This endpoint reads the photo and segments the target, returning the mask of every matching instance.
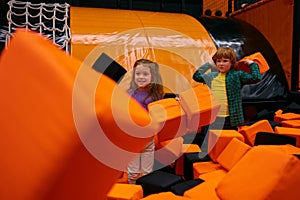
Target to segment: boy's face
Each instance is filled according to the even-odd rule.
[[[228,72],[230,70],[231,66],[231,62],[229,58],[223,58],[225,57],[218,59],[216,59],[216,66],[219,71],[219,72],[224,73]]]
[[[151,75],[150,68],[148,67],[146,67],[142,65],[138,65],[137,67],[136,65],[135,74],[135,80],[134,80],[137,85],[140,89],[144,88],[150,84],[151,80]]]

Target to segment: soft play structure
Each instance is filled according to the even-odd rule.
[[[133,62],[138,58],[145,57],[152,59],[160,64],[163,81],[166,88],[166,92],[179,93],[198,84],[191,78],[196,69],[202,64],[210,60],[217,48],[221,46],[229,46],[235,49],[238,60],[256,53],[260,53],[270,69],[262,73],[262,79],[259,83],[245,86],[242,91],[244,109],[247,110],[245,118],[249,121],[253,120],[257,113],[266,108],[264,103],[268,102],[268,107],[271,111],[276,110],[281,106],[285,106],[289,91],[287,82],[280,62],[272,47],[262,34],[251,25],[240,20],[229,18],[205,17],[196,18],[183,14],[125,10],[93,8],[71,7],[70,14],[70,24],[72,31],[72,41],[71,54],[89,65],[93,65],[99,56],[104,52],[115,60],[129,72],[133,66]],[[130,79],[130,73],[127,73],[124,77],[120,84],[126,88]]]
[[[242,21],[230,18],[202,17],[197,18],[184,14],[114,9],[74,7],[70,6],[70,25],[71,37],[70,52],[67,52],[42,35],[34,31],[20,28],[14,32],[7,47],[1,52],[0,63],[0,89],[3,94],[0,101],[1,140],[0,145],[2,152],[0,159],[0,199],[23,200],[73,200],[160,199],[188,200],[205,199],[251,199],[260,200],[299,199],[300,169],[300,161],[295,155],[300,155],[299,131],[287,134],[280,128],[274,131],[267,119],[242,126],[237,130],[209,130],[208,139],[208,152],[201,152],[199,145],[191,144],[193,137],[187,144],[183,136],[199,134],[203,127],[212,123],[215,119],[220,105],[205,84],[200,84],[192,80],[192,75],[199,66],[210,60],[218,47],[229,46],[235,49],[239,61],[251,56],[259,64],[262,80],[258,83],[245,86],[242,91],[243,103],[247,122],[254,121],[262,110],[268,113],[285,108],[288,103],[288,85],[278,58],[272,47],[260,32],[250,25]],[[148,58],[158,63],[162,77],[165,93],[172,97],[178,95],[181,102],[171,98],[166,98],[151,104],[148,112],[127,94],[133,63],[140,58]],[[168,172],[159,170],[139,178],[136,185],[124,184],[124,172],[128,163],[154,138],[156,147],[155,156],[160,167],[173,166],[176,172],[172,174]],[[254,139],[258,131],[268,132],[286,137],[298,136],[297,143],[294,139],[292,144],[255,146],[259,142]],[[285,121],[285,113],[277,112],[277,123]],[[299,114],[294,114],[292,120],[300,120]],[[201,160],[200,169],[195,163]],[[241,64],[239,70],[245,70]],[[288,127],[298,130],[300,127]]]

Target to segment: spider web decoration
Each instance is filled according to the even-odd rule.
[[[38,32],[43,35],[52,40],[54,44],[65,50],[68,53],[70,53],[70,47],[71,34],[69,25],[69,9],[70,5],[66,3],[64,4],[54,3],[50,4],[42,3],[35,4],[30,2],[23,2],[12,0],[8,2],[9,8],[7,14],[8,27],[8,31],[6,35],[6,40],[5,42],[7,46],[11,37],[13,36],[13,32],[18,28],[23,28],[32,30]]]

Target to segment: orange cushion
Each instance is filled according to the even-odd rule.
[[[218,163],[227,170],[230,170],[245,154],[251,147],[243,142],[235,138],[234,137],[221,153],[218,157],[217,160]]]
[[[215,191],[215,188],[217,184],[215,181],[206,181],[190,189],[185,191],[183,196],[193,200],[202,200],[200,199],[207,200],[219,200],[219,199]]]
[[[176,195],[174,193],[170,192],[163,192],[156,194],[152,194],[146,197],[141,199],[142,200],[191,200],[188,198]]]
[[[1,155],[0,174],[1,199],[19,199],[26,200],[49,199],[105,199],[107,193],[122,172],[117,168],[112,167],[103,161],[95,158],[95,150],[102,156],[104,152],[110,162],[114,156],[108,147],[97,143],[100,134],[95,137],[96,130],[99,126],[99,122],[109,137],[112,144],[120,143],[118,147],[139,152],[152,137],[141,138],[128,136],[127,132],[118,128],[112,114],[110,94],[114,91],[123,107],[128,97],[125,91],[115,90],[117,84],[107,77],[102,76],[97,92],[89,84],[100,76],[97,72],[89,68],[88,72],[80,71],[82,63],[69,56],[63,51],[59,49],[50,41],[33,32],[27,32],[23,30],[17,30],[14,34],[8,48],[2,51],[0,65],[0,88],[5,97],[0,99],[1,116],[0,114],[2,138],[0,142],[0,148],[2,152],[10,152]],[[125,118],[119,121],[131,128],[133,120],[142,126],[148,125],[151,120],[147,112],[137,103],[130,99],[130,109],[131,119]],[[133,156],[128,155],[122,157],[119,163],[114,163],[122,169]],[[148,132],[157,131],[158,124],[154,124],[142,128]],[[125,115],[129,110],[119,106],[115,108],[119,115]],[[93,90],[93,98],[89,99],[87,94],[89,90]],[[74,84],[76,78],[82,78],[82,84]],[[94,145],[97,149],[87,148],[87,143]],[[95,106],[95,99],[99,104]],[[136,113],[132,113],[134,109]]]
[[[216,192],[220,199],[245,200],[250,200],[254,199],[258,200],[269,199],[275,200],[290,199],[300,199],[299,185],[300,183],[300,160],[294,156],[285,154],[279,151],[270,150],[261,146],[256,146],[251,149],[246,154],[224,177],[219,183],[216,188]]]
[[[209,131],[208,142],[208,154],[212,160],[212,161],[217,162],[217,158],[233,138],[236,138],[241,141],[244,142],[244,137],[238,132],[234,130],[211,130]]]
[[[283,120],[285,121],[281,121],[282,128],[283,127],[298,128],[300,128],[300,120]]]
[[[215,182],[213,183],[218,184],[223,178],[227,173],[227,170],[223,169],[225,168],[222,168],[206,173],[203,174],[198,177],[199,178],[209,182]]]
[[[258,64],[260,71],[261,75],[262,74],[267,71],[268,71],[270,67],[269,66],[263,55],[259,52],[257,52],[248,56],[246,56],[239,61],[238,62],[238,70],[242,70],[247,72],[250,73],[250,70],[247,64],[246,64],[243,62],[247,59],[252,60]]]
[[[178,101],[173,98],[169,98],[165,99],[159,100],[149,104],[148,106],[149,112],[151,117],[159,123],[161,128],[157,135],[158,142],[172,139],[175,137],[179,137],[184,135],[187,131],[187,121],[186,116]]]
[[[268,149],[280,151],[284,153],[292,155],[295,154],[300,154],[300,148],[289,144],[285,144],[287,145],[261,145],[259,146],[264,146],[264,148],[268,148]]]
[[[116,183],[128,183],[128,174],[125,170],[120,177],[114,182]]]
[[[107,196],[106,200],[138,200],[142,198],[143,198],[143,190],[141,185],[129,184],[127,184],[115,183],[110,190],[107,195]]]
[[[207,85],[203,84],[200,84],[195,87],[187,90],[183,92],[179,93],[180,103],[183,109],[186,113],[187,114],[188,124],[187,122],[189,132],[198,132],[200,131],[202,126],[208,125],[215,121],[218,112],[220,108],[220,104],[219,103],[215,97],[211,92]]]
[[[193,174],[195,179],[202,175],[203,174],[204,174],[217,170],[222,169],[222,166],[218,163],[216,163],[211,161],[208,161],[204,162],[197,162],[193,163]]]
[[[201,151],[200,147],[196,144],[183,144],[182,147],[182,154],[186,153],[200,152]],[[178,175],[183,175],[184,173],[184,156],[182,155],[176,160],[175,171],[175,173]]]
[[[245,139],[245,143],[251,146],[254,146],[254,143],[257,132],[274,132],[268,120],[261,120],[249,126],[243,126],[239,127],[238,133],[239,132],[243,135]]]
[[[287,120],[299,120],[300,118],[300,114],[290,112],[286,113],[282,113],[284,112],[281,110],[279,110],[275,112],[274,121],[277,122],[281,122]]]
[[[179,158],[181,156],[182,152],[183,139],[182,137],[178,137],[171,140],[160,142],[158,147],[155,152],[155,159],[159,161],[161,163],[167,165],[173,162]]]
[[[275,129],[275,133],[278,133],[279,134],[291,136],[296,138],[296,146],[299,147],[300,147],[300,129],[296,128],[284,127],[280,127],[276,126]]]
[[[198,144],[183,144],[182,147],[182,153],[187,153],[196,152],[200,152],[201,150]]]

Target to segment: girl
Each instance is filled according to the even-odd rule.
[[[216,121],[213,125],[217,125],[213,128],[222,129],[224,123],[224,129],[237,129],[237,126],[244,123],[244,118],[242,104],[241,90],[243,85],[253,83],[260,81],[260,72],[259,68],[257,64],[251,60],[244,61],[248,64],[251,72],[250,74],[246,72],[237,70],[236,54],[232,48],[228,47],[222,47],[217,50],[217,52],[213,55],[212,59],[215,63],[206,63],[203,65],[194,73],[193,78],[195,81],[205,83],[209,86],[221,105]],[[213,71],[205,74],[206,71],[216,65],[217,71]]]
[[[148,111],[148,104],[152,102],[163,98],[163,89],[161,76],[159,72],[159,68],[157,63],[151,61],[146,59],[140,59],[135,62],[133,68],[133,74],[131,82],[130,87],[127,92],[143,106]],[[152,140],[145,148],[143,152],[142,152],[129,164],[127,168],[128,174],[128,183],[135,184],[137,179],[140,174],[145,175],[151,172],[153,168],[154,162],[154,140]]]

